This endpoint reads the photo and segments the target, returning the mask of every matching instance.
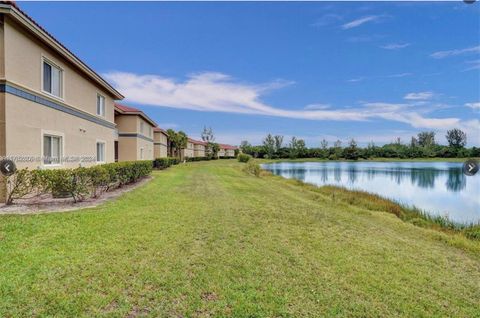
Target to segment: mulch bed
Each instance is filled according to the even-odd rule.
[[[114,200],[123,194],[133,190],[147,183],[153,179],[153,177],[146,177],[135,183],[131,184],[103,193],[97,198],[88,197],[83,201],[75,203],[71,197],[67,198],[54,198],[49,194],[45,194],[27,198],[15,200],[13,204],[8,206],[0,203],[0,215],[16,214],[18,215],[57,212],[62,212],[95,207],[105,202]]]

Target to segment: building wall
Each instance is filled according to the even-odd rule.
[[[118,142],[118,161],[150,160],[154,160],[153,126],[138,115],[132,115],[116,114],[115,119],[119,135]],[[141,130],[142,121],[144,124],[144,130],[142,134]]]
[[[160,132],[155,132],[154,135],[154,158],[164,158],[168,156],[168,146],[167,141],[168,143],[167,137],[164,133]]]
[[[41,159],[43,155],[43,134],[50,134],[62,136],[63,156],[75,157],[87,156],[96,158],[96,145],[97,141],[105,142],[105,156],[106,162],[114,162],[114,150],[115,130],[66,113],[39,104],[7,93],[5,97],[6,103],[6,121],[5,125],[6,139],[6,156],[38,157],[38,159],[21,162],[20,158],[16,160],[17,168],[47,168]],[[76,161],[66,162],[55,168],[65,168],[78,167],[81,162]],[[96,159],[82,162],[83,167],[96,164]]]
[[[205,157],[205,146],[203,145],[194,145],[194,156],[197,157]]]
[[[6,16],[4,26],[5,48],[5,76],[8,81],[33,91],[45,97],[58,101],[96,116],[96,105],[97,93],[105,97],[105,119],[113,123],[114,121],[114,100],[107,92],[93,81],[78,71],[76,67],[53,50],[43,44],[25,31],[15,22]],[[52,96],[42,91],[42,58],[46,58],[58,66],[63,69],[64,81],[63,98],[61,99]]]
[[[183,158],[187,158],[187,157],[191,158],[195,156],[194,151],[194,147],[193,143],[189,142],[187,144],[187,148],[183,149],[182,152],[182,156]]]
[[[225,153],[225,156],[231,157],[235,156],[235,150],[231,149],[227,149]]]
[[[4,72],[5,80],[0,83],[8,93],[2,94],[4,101],[2,109],[4,118],[0,122],[0,129],[4,131],[3,139],[0,143],[0,152],[2,147],[4,155],[13,157],[22,156],[22,160],[15,160],[19,168],[29,167],[30,168],[45,167],[42,160],[43,150],[43,133],[53,133],[62,137],[63,151],[62,156],[75,157],[92,157],[88,162],[83,161],[82,165],[87,166],[97,163],[92,158],[96,158],[96,141],[106,142],[105,155],[106,162],[114,162],[114,147],[115,129],[113,113],[114,100],[110,93],[85,76],[71,63],[23,30],[21,26],[6,15],[0,34],[0,40],[3,40],[0,51],[0,57],[4,57],[0,63],[0,72]],[[58,98],[42,91],[42,65],[44,57],[63,69],[63,98]],[[96,115],[97,93],[105,97],[105,117]],[[54,166],[55,168],[78,167],[81,163],[77,160]],[[29,156],[29,160],[24,159]]]

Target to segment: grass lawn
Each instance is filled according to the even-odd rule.
[[[0,317],[62,316],[139,317],[308,317],[331,316],[382,317],[389,316],[428,317],[480,317],[480,258],[478,244],[469,249],[457,247],[453,235],[421,228],[402,221],[391,214],[349,205],[290,181],[271,176],[258,178],[243,173],[241,164],[229,159],[212,162],[195,162],[154,173],[155,179],[144,186],[100,207],[74,212],[24,216],[0,216]]]

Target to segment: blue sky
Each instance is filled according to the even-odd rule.
[[[128,98],[123,103],[141,108],[163,127],[183,130],[193,137],[199,137],[204,125],[213,127],[218,142],[239,144],[242,139],[258,144],[267,133],[304,138],[309,146],[318,146],[321,139],[345,141],[353,137],[362,144],[372,141],[380,145],[399,137],[406,143],[412,135],[424,130],[435,130],[439,143],[444,143],[445,129],[458,127],[467,131],[470,146],[480,144],[480,4],[467,5],[459,1],[444,3],[361,2],[293,3],[268,2],[204,3],[121,2],[51,3],[20,2],[20,6],[31,16],[93,68],[104,76]]]

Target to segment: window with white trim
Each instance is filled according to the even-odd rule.
[[[140,148],[140,159],[143,160],[144,158],[144,148]]]
[[[98,116],[106,117],[105,116],[105,97],[99,94],[97,94],[97,111],[96,111]]]
[[[43,91],[60,98],[64,97],[63,96],[63,70],[48,61],[44,60],[43,63]]]
[[[97,142],[96,145],[96,161],[99,162],[105,162],[105,142]]]
[[[140,130],[141,134],[144,134],[144,123],[145,122],[141,121],[140,126]]]
[[[59,164],[62,162],[60,161],[62,154],[62,136],[47,135],[43,135],[43,161],[45,165],[52,165]]]

